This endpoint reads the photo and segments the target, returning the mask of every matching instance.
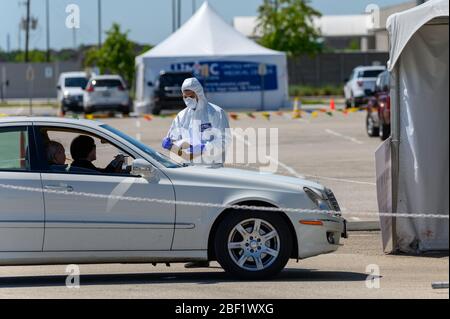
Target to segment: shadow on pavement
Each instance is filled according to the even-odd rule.
[[[225,282],[245,282],[234,278],[222,271],[218,272],[205,271],[188,272],[166,272],[123,274],[89,274],[80,276],[80,286],[99,285],[161,284],[166,283],[186,283],[209,284],[215,284]],[[365,281],[368,274],[362,273],[335,271],[319,271],[312,269],[286,269],[275,278],[257,282],[336,282]],[[38,287],[65,286],[67,275],[48,275],[44,276],[30,276],[0,277],[0,288],[15,288]]]

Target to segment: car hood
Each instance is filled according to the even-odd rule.
[[[192,182],[200,182],[209,184],[229,186],[239,188],[266,189],[293,192],[297,192],[304,187],[313,188],[324,192],[324,186],[317,183],[300,178],[256,171],[230,168],[220,167],[216,168],[212,168],[205,166],[188,166],[171,170],[170,169],[169,176],[176,175],[175,181],[182,176]]]

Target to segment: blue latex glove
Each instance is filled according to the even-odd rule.
[[[165,149],[170,150],[172,148],[173,144],[172,140],[169,137],[165,138],[162,142],[162,147]]]
[[[206,145],[204,144],[201,144],[197,145],[190,145],[189,150],[191,154],[200,154],[198,153],[202,154],[205,149]]]

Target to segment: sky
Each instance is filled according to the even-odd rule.
[[[172,33],[172,0],[102,0],[102,31],[108,29],[114,22],[118,22],[124,30],[129,30],[129,36],[131,40],[144,44],[158,44]],[[73,31],[65,26],[67,14],[65,11],[68,4],[77,4],[80,9],[80,28],[76,29],[75,38],[76,45],[97,43],[98,35],[97,28],[97,19],[98,13],[96,0],[49,0],[50,44],[52,49],[72,48],[74,44],[74,36]],[[0,0],[0,50],[7,51],[9,39],[9,48],[13,50],[17,49],[20,41],[22,50],[24,46],[24,31],[19,38],[19,22],[26,12],[24,0]],[[358,14],[364,12],[367,5],[373,3],[382,7],[405,2],[405,0],[312,0],[311,5],[325,15],[344,14]],[[231,24],[234,16],[255,16],[263,0],[209,0],[209,2],[224,19]],[[46,49],[46,0],[31,0],[31,15],[38,18],[37,28],[30,33],[30,48]],[[187,21],[192,14],[194,1],[198,9],[204,0],[182,0],[182,22]]]

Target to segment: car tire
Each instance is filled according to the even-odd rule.
[[[386,140],[390,135],[390,124],[380,123],[379,134],[379,136],[382,141]]]
[[[351,108],[352,104],[351,100],[347,99],[346,98],[345,103],[347,109],[350,108]]]
[[[214,242],[216,258],[225,271],[233,276],[244,279],[255,280],[270,278],[281,272],[287,263],[290,257],[292,249],[292,235],[289,227],[286,221],[279,214],[272,212],[236,211],[225,217],[218,227]],[[270,234],[270,239],[264,240],[264,236]],[[259,224],[259,232],[254,227]],[[230,246],[229,243],[234,243],[235,246]]]
[[[152,109],[151,113],[154,115],[160,115],[161,113],[161,107],[157,105],[155,105]]]
[[[366,131],[369,137],[377,137],[379,134],[379,127],[377,127],[375,126],[375,122],[369,112],[368,111],[366,118]]]

